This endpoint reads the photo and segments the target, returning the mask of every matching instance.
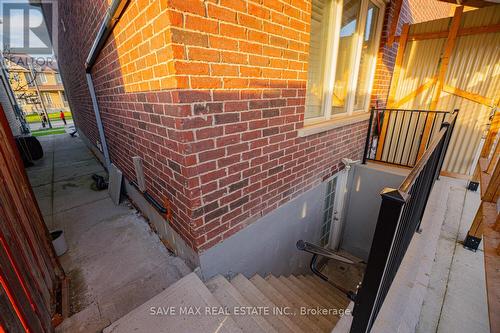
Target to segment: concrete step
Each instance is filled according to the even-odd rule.
[[[222,276],[218,275],[205,283],[208,288],[216,298],[222,306],[227,307],[233,314],[232,318],[241,329],[244,332],[253,333],[262,332],[260,333],[273,332],[277,332],[269,322],[261,315],[242,315],[240,310],[239,314],[234,312],[237,309],[246,309],[250,310],[252,305],[243,297],[237,289]]]
[[[328,296],[330,300],[334,303],[334,305],[340,309],[346,309],[350,299],[339,290],[317,277],[312,275],[307,276],[299,276],[298,279],[307,284],[312,288],[317,290],[321,290],[324,294]]]
[[[337,288],[333,287],[332,285],[325,281],[315,275],[311,275],[307,277],[309,278],[309,280],[323,288],[325,288],[335,296],[345,308],[349,302],[348,298],[347,297],[344,292],[343,292]]]
[[[269,309],[273,309],[277,306],[267,297],[252,283],[245,277],[241,274],[239,274],[231,280],[231,283],[250,304],[255,307],[265,307]],[[266,320],[279,332],[288,332],[299,333],[303,332],[291,319],[283,315],[276,315],[271,312],[272,315],[266,316]]]
[[[300,316],[300,309],[290,303],[290,300],[289,300],[272,286],[268,282],[258,275],[254,275],[250,280],[253,284],[275,304],[279,307],[291,307],[295,313],[295,315],[290,315],[289,318],[303,330],[307,332],[307,331],[318,332],[322,332],[323,330],[311,320],[305,316]]]
[[[195,273],[191,273],[178,281],[159,294],[121,318],[103,330],[104,333],[153,332],[157,333],[170,332],[229,332],[242,332],[231,316],[213,310],[214,308],[221,309],[221,305],[198,277]],[[182,309],[194,311],[199,310],[201,314],[197,315],[186,313],[181,314]],[[206,313],[207,308],[212,309],[212,313]]]
[[[325,303],[316,293],[312,293],[305,288],[300,284],[296,281],[292,279],[294,276],[286,277],[282,276],[277,278],[292,291],[302,300],[303,300],[309,304],[311,308],[318,308],[323,310],[330,310],[331,306]],[[330,329],[334,326],[338,319],[333,315],[325,315],[321,316],[326,320]]]
[[[287,299],[289,300],[289,304],[293,305],[297,309],[300,316],[303,316],[299,312],[303,309],[310,309],[318,307],[313,300],[309,297],[304,298],[295,292],[290,288],[282,281],[278,278],[271,275],[268,275],[265,280],[278,291]],[[324,316],[310,314],[305,316],[308,318],[318,326],[325,332],[330,332],[334,325],[325,318]]]
[[[310,278],[313,276],[298,276],[297,279],[307,286],[313,290],[320,291],[323,295],[323,297],[328,299],[335,306],[339,306],[337,305],[342,304],[343,296],[342,297],[338,295],[333,291],[330,289],[333,289],[333,286],[326,286],[317,282],[317,281]]]
[[[294,283],[305,292],[310,295],[317,300],[321,304],[326,307],[331,308],[335,307],[335,303],[328,297],[326,295],[322,290],[313,289],[295,276],[291,274],[288,278],[289,281]]]

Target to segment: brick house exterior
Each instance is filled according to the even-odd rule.
[[[273,210],[321,183],[341,169],[341,158],[361,159],[367,125],[366,119],[316,134],[300,137],[298,132],[304,125],[311,5],[311,0],[132,0],[128,6],[102,51],[92,72],[97,97],[112,162],[122,171],[127,180],[136,180],[132,158],[139,155],[143,160],[148,192],[160,202],[168,201],[172,209],[171,226],[196,253],[202,252],[221,242]],[[108,5],[105,0],[59,0],[59,37],[58,60],[75,121],[81,133],[94,145],[98,145],[99,137],[85,76],[84,64]],[[371,101],[385,106],[397,45],[388,48],[385,44],[394,12],[395,1],[387,3]],[[403,24],[450,16],[450,6],[434,0],[404,0],[398,25],[398,32]]]

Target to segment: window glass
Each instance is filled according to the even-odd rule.
[[[332,221],[334,214],[335,201],[337,182],[337,176],[328,182],[325,201],[323,215],[323,220],[321,230],[320,245],[324,247],[328,245],[330,237],[331,227]]]
[[[38,73],[36,73],[36,79],[38,84],[42,84],[47,82],[47,79],[44,73],[40,72]]]
[[[335,77],[332,100],[332,115],[346,112],[347,97],[349,90],[349,80],[353,69],[357,40],[357,31],[359,11],[361,0],[345,0],[343,5],[342,14],[340,34]]]
[[[377,0],[312,0],[312,6],[307,85],[305,119],[314,121],[322,119],[326,120],[337,114],[351,114],[355,111],[362,110],[367,110],[374,66],[379,42],[377,32],[380,27],[384,6],[384,2]]]
[[[306,118],[318,117],[322,115],[323,89],[327,62],[326,58],[328,38],[328,28],[330,24],[329,12],[330,13],[331,0],[317,0],[312,2],[311,26],[309,50],[308,75],[306,102]]]
[[[50,95],[51,94],[45,93],[44,95],[46,102],[48,105],[52,105],[52,99]]]
[[[376,55],[377,51],[377,43],[375,39],[375,35],[379,13],[379,8],[371,2],[369,2],[366,22],[362,45],[361,55],[357,85],[355,95],[354,110],[365,109],[367,103],[369,103],[369,98],[368,94],[371,82],[369,82],[370,76]]]

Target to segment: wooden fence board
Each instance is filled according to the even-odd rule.
[[[52,319],[55,309],[56,288],[60,288],[60,281],[64,273],[58,261],[51,243],[50,236],[36,201],[13,137],[3,111],[0,106],[0,262],[0,280],[1,284],[0,295],[0,326],[9,332],[19,331],[21,324],[22,332],[27,329],[31,332],[53,332]]]
[[[16,314],[15,310],[12,305],[2,285],[0,283],[0,332],[7,332],[18,333],[25,332],[21,322]]]

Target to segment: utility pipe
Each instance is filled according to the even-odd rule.
[[[111,163],[100,112],[91,73],[93,67],[100,52],[104,46],[112,31],[128,4],[130,0],[114,0],[106,12],[102,23],[90,51],[85,64],[86,70],[86,77],[94,111],[106,165],[108,169]]]

